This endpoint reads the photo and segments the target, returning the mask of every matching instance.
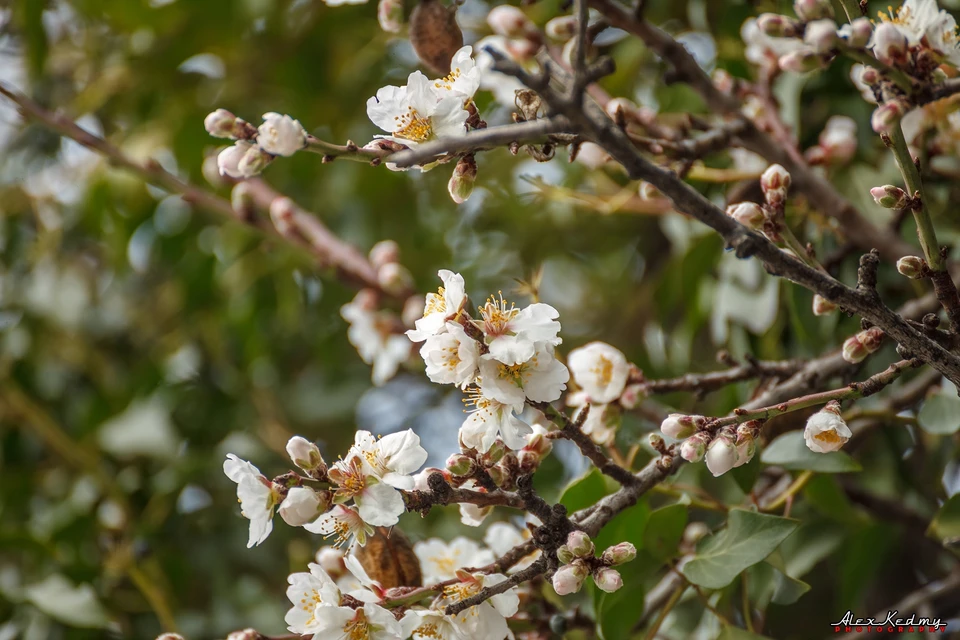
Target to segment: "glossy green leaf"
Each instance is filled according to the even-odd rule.
[[[609,493],[605,480],[601,472],[594,468],[583,476],[572,481],[564,490],[560,498],[559,502],[567,507],[569,513],[585,508],[594,504],[601,498]]]
[[[652,511],[648,518],[643,537],[643,548],[656,557],[666,559],[673,557],[676,553],[688,519],[688,511],[686,506],[679,504],[674,504]]]
[[[920,426],[929,433],[940,435],[948,435],[956,433],[960,428],[960,399],[955,392],[955,387],[950,386],[925,400],[917,416]]]
[[[824,473],[839,473],[860,471],[862,467],[845,452],[839,451],[821,454],[811,451],[805,444],[802,431],[793,431],[785,434],[777,438],[765,448],[761,455],[761,460],[764,464],[780,466],[792,470],[809,470]]]

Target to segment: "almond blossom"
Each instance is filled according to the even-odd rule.
[[[257,143],[265,151],[273,155],[286,156],[292,156],[307,145],[307,133],[301,123],[290,116],[277,113],[270,112],[263,115],[263,122],[258,129]]]
[[[555,346],[561,344],[562,339],[557,336],[561,324],[555,320],[559,314],[557,310],[551,306],[543,303],[534,303],[520,310],[500,296],[489,297],[484,306],[479,309],[482,320],[482,328],[491,357],[507,365],[516,365],[530,360],[534,355],[536,343],[545,343]]]
[[[534,402],[551,402],[558,399],[566,388],[566,383],[569,379],[569,371],[554,355],[553,346],[548,343],[543,342],[534,344],[534,354],[528,359],[516,364],[509,365],[497,360],[490,354],[482,356],[480,362],[481,390],[484,396],[508,405],[520,405],[528,399]]]
[[[505,619],[516,614],[519,606],[519,599],[516,586],[492,597],[457,614],[454,619],[464,636],[478,638],[506,638],[510,633]],[[507,577],[501,574],[472,574],[461,570],[458,574],[459,582],[444,588],[443,594],[438,603],[438,607],[444,607],[475,595],[483,589],[507,581]]]
[[[625,388],[630,369],[630,365],[622,352],[607,343],[596,341],[574,350],[569,353],[567,361],[570,372],[578,386],[585,391],[591,402],[609,403],[619,398]]]
[[[421,609],[407,611],[404,620],[400,623],[413,628],[410,632],[413,640],[464,640],[463,631],[456,618],[446,615],[443,611],[435,609]]]
[[[960,64],[960,49],[958,49],[958,38],[956,21],[950,13],[940,9],[936,0],[907,0],[894,12],[891,7],[889,15],[881,13],[880,17],[884,24],[889,23],[895,26],[911,46],[921,46],[948,60],[952,65]],[[870,45],[876,45],[875,39]]]
[[[389,134],[375,136],[414,148],[423,143],[438,139],[461,137],[466,133],[466,121],[469,114],[463,107],[463,95],[458,91],[439,89],[420,71],[414,71],[408,78],[407,85],[403,87],[387,86],[378,90],[376,96],[367,100],[367,114],[371,121]],[[460,87],[467,86],[463,82]]]
[[[286,593],[293,606],[286,614],[285,621],[290,631],[302,635],[317,633],[320,628],[320,621],[315,617],[316,609],[320,604],[331,605],[339,605],[341,597],[340,591],[329,575],[319,564],[311,563],[308,566],[309,572],[300,572],[291,574],[288,578],[289,586]]]
[[[404,640],[408,635],[401,624],[390,611],[373,603],[367,603],[356,609],[347,606],[317,605],[315,613],[317,627],[312,640]]]
[[[482,453],[487,453],[499,435],[507,447],[514,450],[521,449],[526,443],[526,437],[533,433],[532,428],[515,415],[523,411],[523,404],[506,404],[492,398],[486,397],[478,387],[468,390],[464,403],[472,408],[469,415],[460,428],[460,441],[465,447],[476,449]]]
[[[323,535],[325,538],[334,537],[334,546],[351,548],[356,544],[364,546],[369,536],[373,536],[374,528],[363,520],[356,509],[338,504],[312,523],[304,526],[307,531]]]
[[[405,332],[412,342],[421,342],[445,329],[447,320],[455,319],[463,308],[466,302],[464,279],[460,274],[447,270],[439,270],[438,275],[443,283],[436,293],[427,294],[422,318],[415,322],[415,329]]]
[[[434,86],[438,95],[443,96],[448,92],[461,97],[464,103],[471,101],[480,86],[480,70],[477,66],[472,56],[473,49],[469,45],[463,47],[456,52],[452,58],[450,68],[450,74],[443,78],[434,81]]]
[[[250,463],[232,454],[227,454],[227,459],[223,465],[223,469],[228,478],[237,484],[237,495],[241,505],[241,514],[250,521],[247,549],[260,544],[272,533],[274,509],[280,500],[280,494],[276,485],[260,473],[259,469]]]
[[[446,322],[446,331],[427,338],[420,350],[420,354],[426,365],[426,374],[431,381],[440,384],[456,384],[462,388],[476,381],[479,359],[479,345],[476,340],[467,336],[462,326],[453,322]]]
[[[329,470],[329,477],[337,486],[334,496],[334,502],[341,504],[352,499],[358,508],[359,517],[367,524],[377,526],[391,526],[397,523],[400,514],[404,512],[403,498],[398,491],[375,476],[369,474],[365,471],[362,459],[356,456],[349,456],[348,458],[337,462]]]
[[[423,577],[423,584],[428,585],[455,578],[457,569],[470,568],[477,568],[492,563],[495,559],[493,554],[490,550],[482,548],[478,543],[463,536],[458,536],[448,543],[438,538],[433,538],[414,544],[414,552],[419,560]]]
[[[348,455],[354,455],[361,459],[366,472],[375,476],[392,487],[409,490],[414,488],[414,480],[411,476],[425,463],[429,453],[420,445],[420,439],[414,431],[410,429],[377,438],[367,431],[358,430],[355,435],[355,442]]]

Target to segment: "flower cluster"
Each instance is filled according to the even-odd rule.
[[[411,341],[424,343],[420,350],[430,380],[439,384],[455,384],[466,391],[466,403],[471,409],[460,430],[460,439],[464,449],[488,453],[499,437],[508,449],[516,450],[524,448],[533,429],[519,417],[526,403],[552,402],[560,397],[569,378],[568,369],[554,356],[554,348],[561,343],[557,310],[545,303],[535,303],[520,309],[500,296],[490,297],[474,319],[467,310],[464,281],[461,275],[443,269],[438,273],[443,283],[438,292],[427,295],[423,316],[407,334]]]
[[[597,341],[571,351],[568,358],[568,364],[578,391],[568,394],[566,401],[569,406],[578,408],[573,420],[577,420],[580,413],[589,405],[589,411],[582,423],[582,429],[596,444],[607,445],[612,444],[620,424],[623,410],[635,408],[645,395],[641,372],[627,360],[624,354],[609,344]]]
[[[663,434],[671,438],[683,441],[680,447],[680,456],[689,462],[698,462],[705,459],[709,471],[715,476],[719,476],[734,468],[747,463],[753,458],[757,449],[756,439],[759,434],[760,423],[756,421],[749,421],[737,426],[728,426],[712,430],[707,418],[703,416],[672,413],[662,423],[660,429]]]
[[[583,531],[574,531],[569,534],[566,543],[557,549],[557,558],[563,565],[553,575],[552,584],[557,594],[561,596],[578,592],[581,588],[587,576],[591,576],[597,588],[606,592],[613,592],[618,590],[624,585],[620,572],[612,567],[632,561],[636,556],[636,548],[631,543],[623,542],[606,549],[600,557],[596,557],[594,544]]]
[[[235,144],[221,151],[216,161],[221,174],[237,179],[248,178],[258,174],[278,156],[291,156],[307,146],[308,135],[301,123],[290,116],[271,112],[263,115],[263,123],[257,128],[224,109],[218,109],[207,116],[204,122],[207,132],[214,137],[235,140]]]

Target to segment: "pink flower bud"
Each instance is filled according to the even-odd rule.
[[[871,189],[870,192],[876,203],[882,207],[890,209],[899,209],[905,207],[907,202],[907,193],[902,189],[893,185],[883,185]]]
[[[296,527],[305,525],[314,521],[331,506],[332,494],[328,491],[319,492],[307,487],[292,487],[278,508],[279,515],[288,525]]]
[[[684,439],[694,434],[698,428],[705,423],[706,418],[702,416],[673,413],[668,416],[662,423],[660,429],[665,436],[676,439]]]
[[[593,556],[595,549],[594,545],[589,536],[582,531],[574,530],[569,534],[566,542],[566,546],[574,556],[584,558]]]
[[[493,8],[487,16],[487,21],[494,33],[501,36],[520,39],[528,37],[537,33],[537,29],[533,22],[518,8],[510,5],[500,5]]]
[[[760,181],[762,190],[769,201],[769,194],[773,193],[784,198],[791,184],[791,177],[789,173],[785,168],[778,164],[774,164],[767,168],[761,176]]]
[[[871,328],[860,332],[845,341],[843,345],[842,354],[843,359],[852,364],[858,363],[865,359],[867,355],[874,352],[881,346],[884,335],[882,330],[876,327]]]
[[[612,566],[623,564],[632,561],[636,556],[637,552],[635,546],[628,542],[622,542],[606,549],[601,556],[601,561]]]
[[[741,224],[751,229],[761,229],[766,220],[766,216],[763,210],[758,204],[751,202],[742,202],[729,205],[726,210],[727,214]]]
[[[804,73],[816,70],[822,67],[823,63],[819,55],[814,50],[806,49],[800,49],[782,55],[778,60],[778,65],[781,70],[796,73]]]
[[[826,54],[833,50],[839,42],[839,37],[837,33],[837,24],[831,19],[820,19],[807,23],[804,35],[804,42],[817,54]]]
[[[475,471],[477,466],[475,461],[471,458],[462,454],[453,454],[447,459],[446,464],[447,469],[455,476],[466,476],[470,475]]]
[[[866,47],[873,33],[873,26],[870,20],[865,17],[860,17],[855,19],[850,23],[841,28],[840,35],[846,42],[849,47],[859,49]]]
[[[683,459],[693,463],[701,461],[704,457],[709,443],[709,436],[704,433],[698,433],[687,438],[681,445],[680,450],[680,454]]]
[[[883,22],[875,28],[873,36],[873,52],[879,60],[887,64],[893,65],[905,63],[907,59],[908,42],[907,38],[897,25],[891,22]]]
[[[809,21],[833,17],[833,9],[830,0],[795,0],[794,5],[794,10],[798,17],[805,21]]]
[[[896,266],[899,273],[910,279],[918,279],[924,276],[928,269],[928,265],[924,259],[917,256],[906,256],[899,259]]]
[[[214,137],[231,139],[235,138],[235,126],[238,119],[233,113],[224,109],[219,109],[207,115],[204,121],[204,125],[207,132]]]
[[[617,570],[606,567],[598,570],[594,573],[594,583],[601,591],[611,593],[616,591],[623,587],[623,581],[620,574]]]
[[[545,24],[545,34],[552,40],[559,42],[566,42],[575,36],[576,32],[576,18],[571,15],[555,17]]]
[[[706,466],[713,476],[717,477],[727,472],[735,466],[738,458],[737,449],[732,439],[725,435],[720,435],[711,442],[705,456]]]
[[[402,29],[404,18],[403,4],[402,0],[380,0],[378,4],[377,15],[381,29],[388,33],[399,33]]]
[[[300,436],[294,436],[288,440],[286,447],[286,452],[295,465],[308,473],[324,465],[324,461],[317,445]]]
[[[860,73],[860,79],[862,83],[869,85],[877,85],[880,81],[880,73],[876,68],[868,66],[864,66]]]
[[[554,574],[552,580],[553,587],[558,595],[566,595],[577,592],[581,589],[582,585],[588,574],[587,568],[579,562],[576,562],[571,564],[567,564],[559,568]]]
[[[812,310],[814,315],[819,316],[823,316],[828,315],[837,309],[837,305],[831,302],[819,294],[815,294],[813,301]]]
[[[799,32],[797,22],[783,15],[771,13],[763,13],[757,19],[757,25],[762,32],[767,35],[773,37],[796,37]]]
[[[460,204],[466,201],[472,193],[477,177],[477,166],[473,155],[471,154],[461,158],[458,162],[448,183],[448,191],[452,199],[456,204]]]

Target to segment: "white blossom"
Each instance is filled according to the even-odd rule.
[[[960,63],[960,52],[958,46],[957,23],[949,12],[940,9],[936,0],[906,0],[894,13],[892,9],[889,16],[881,15],[883,22],[875,32],[875,37],[885,23],[894,25],[911,46],[922,46],[945,58],[953,65]],[[876,45],[876,39],[870,43]]]
[[[428,585],[455,578],[457,569],[470,568],[478,568],[493,562],[495,558],[490,550],[482,548],[478,543],[463,536],[458,536],[448,543],[438,538],[433,538],[414,544],[414,552],[419,560],[423,576],[423,584]]]
[[[460,440],[466,447],[476,449],[482,453],[487,453],[499,435],[507,447],[514,450],[520,449],[526,445],[526,438],[534,432],[530,426],[515,415],[523,411],[523,404],[506,404],[484,395],[480,389],[474,388],[467,391],[467,396],[464,400],[465,404],[473,407],[460,429]]]
[[[365,545],[368,537],[373,535],[374,529],[362,519],[356,509],[338,504],[329,511],[322,515],[314,522],[303,526],[307,531],[335,538],[335,546],[345,546],[350,549],[354,544]]]
[[[408,78],[407,85],[403,87],[387,86],[378,90],[376,96],[367,100],[367,114],[371,121],[389,134],[376,136],[413,148],[430,140],[455,138],[465,135],[468,113],[463,107],[463,98],[459,92],[438,90],[430,80],[419,71],[414,71]]]
[[[569,352],[567,363],[574,380],[587,394],[591,402],[602,403],[611,403],[623,393],[630,370],[629,364],[623,353],[607,343],[596,341]]]
[[[292,156],[307,145],[307,133],[301,123],[290,116],[272,112],[263,115],[264,122],[259,126],[258,131],[257,143],[265,151],[271,154],[281,156]]]
[[[375,526],[394,526],[398,521],[399,517],[404,511],[404,503],[401,494],[394,488],[377,477],[368,473],[361,458],[353,454],[334,464],[328,472],[331,480],[337,485],[334,501],[339,504],[352,499],[357,507],[359,516],[365,523]]]
[[[510,632],[505,618],[515,615],[520,605],[516,587],[512,587],[505,592],[498,594],[479,604],[468,608],[455,616],[456,623],[465,637],[490,639],[507,637]],[[438,605],[442,607],[458,602],[474,595],[483,589],[507,581],[507,577],[501,574],[468,574],[460,572],[461,581],[445,588]]]
[[[303,635],[313,634],[321,627],[314,613],[319,604],[339,606],[341,596],[340,591],[327,572],[319,564],[309,563],[309,572],[300,572],[291,574],[288,578],[289,585],[286,594],[293,606],[286,614],[285,619],[289,631]]]
[[[472,56],[472,47],[468,45],[461,48],[454,55],[451,61],[450,74],[443,78],[434,81],[434,87],[439,95],[443,96],[447,93],[461,97],[464,103],[472,100],[480,85],[480,70],[477,66]]]
[[[551,306],[543,303],[534,303],[520,310],[500,296],[495,298],[491,296],[480,310],[483,331],[490,356],[500,362],[509,365],[516,365],[530,360],[534,355],[536,343],[544,343],[555,346],[561,344],[562,340],[557,335],[561,327],[556,320],[559,314],[557,310]]]
[[[387,484],[395,488],[409,490],[414,488],[414,480],[411,476],[425,463],[429,453],[420,445],[420,438],[412,429],[403,431],[376,438],[368,431],[358,430],[355,436],[355,442],[349,453],[361,458],[366,472],[377,477]]]
[[[506,404],[515,406],[524,403],[526,399],[536,402],[551,402],[558,399],[566,388],[566,383],[569,379],[569,373],[565,365],[555,358],[552,345],[545,343],[537,343],[533,355],[526,361],[511,366],[498,361],[489,354],[482,356],[480,363],[481,389],[484,396]]]
[[[432,609],[420,609],[418,610],[409,610],[401,623],[408,627],[413,640],[464,640],[463,631],[455,618],[447,615],[440,610]]]
[[[838,450],[852,437],[852,432],[838,413],[826,408],[813,414],[808,420],[804,430],[804,439],[807,446],[810,450],[819,453],[825,453]]]
[[[738,453],[737,448],[730,438],[722,435],[714,439],[708,447],[705,457],[705,461],[708,469],[713,476],[717,477],[727,472],[735,466],[738,460]]]
[[[427,377],[433,382],[440,384],[456,384],[462,388],[476,381],[480,355],[478,342],[467,335],[460,323],[446,322],[446,331],[427,338],[420,350],[420,354],[426,366]]]
[[[315,614],[317,628],[314,632],[312,640],[404,640],[408,635],[401,624],[390,611],[376,604],[366,603],[360,608],[343,607],[323,604],[316,607]]]
[[[422,318],[415,322],[415,329],[405,332],[412,342],[420,342],[446,329],[446,321],[456,319],[463,307],[466,301],[465,287],[463,278],[460,274],[445,270],[439,270],[438,275],[443,283],[436,293],[427,294]]]
[[[293,487],[288,491],[287,495],[280,504],[278,512],[282,519],[290,526],[301,526],[313,522],[329,505],[329,500],[323,500],[320,494],[308,487]]]
[[[240,502],[242,515],[250,520],[247,549],[260,544],[269,536],[273,527],[272,521],[274,509],[279,501],[279,493],[273,483],[260,473],[259,469],[250,463],[232,454],[227,454],[227,459],[223,465],[223,469],[228,478],[237,484],[237,495]]]
[[[217,159],[218,168],[221,175],[236,179],[240,179],[250,177],[255,174],[242,171],[240,163],[248,152],[256,146],[252,143],[241,140],[231,146],[226,148],[219,153]]]

